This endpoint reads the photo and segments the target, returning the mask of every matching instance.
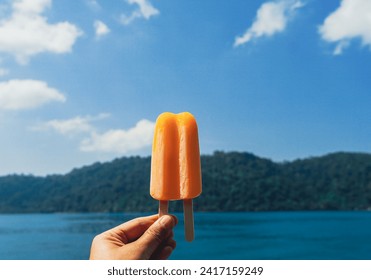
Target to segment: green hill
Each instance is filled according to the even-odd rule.
[[[323,156],[281,163],[276,163],[270,160],[261,158],[249,153],[231,152],[216,152],[212,155],[201,156],[202,166],[203,194],[194,201],[196,211],[264,211],[287,210],[363,210],[371,208],[371,155],[359,153],[336,153]],[[99,163],[73,170],[65,175],[54,175],[43,177],[20,175],[12,175],[0,177],[0,213],[37,212],[118,212],[125,211],[136,212],[145,211],[156,212],[158,203],[149,196],[150,157],[125,157],[106,163]],[[171,202],[171,211],[181,210],[181,202]]]

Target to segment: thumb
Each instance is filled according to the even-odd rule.
[[[166,240],[171,230],[173,229],[177,222],[175,217],[170,215],[165,215],[161,217],[147,229],[141,237],[136,241],[137,245],[144,250],[143,254],[146,259],[149,259],[156,249],[160,246],[162,242]]]

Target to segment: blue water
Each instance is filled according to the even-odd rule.
[[[371,212],[274,212],[248,213],[195,213],[195,240],[191,243],[184,241],[182,214],[177,214],[179,223],[175,231],[175,238],[177,242],[177,247],[170,259],[291,259],[371,259]],[[0,215],[0,259],[88,259],[91,242],[95,235],[126,221],[138,217],[142,214],[124,214],[24,214]]]

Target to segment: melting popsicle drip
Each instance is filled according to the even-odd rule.
[[[168,213],[168,201],[175,200],[183,200],[184,210],[184,218],[186,241],[192,241],[194,237],[193,212],[192,199],[200,195],[202,191],[201,170],[197,123],[193,115],[187,112],[176,114],[166,112],[161,114],[157,119],[155,129],[152,150],[151,175],[150,192],[151,196],[160,201],[159,206],[159,214],[162,215]]]

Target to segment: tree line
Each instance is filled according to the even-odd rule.
[[[218,151],[213,154],[201,156],[203,191],[200,197],[194,200],[195,211],[275,211],[308,210],[371,210],[371,155],[364,153],[349,153],[341,152],[287,162],[276,162],[245,152],[224,152]],[[122,157],[106,163],[97,163],[73,170],[65,175],[51,175],[43,177],[28,175],[11,175],[0,177],[0,213],[61,212],[157,212],[157,202],[149,196],[150,169],[151,157]],[[170,211],[179,211],[183,208],[180,201],[170,203]]]

